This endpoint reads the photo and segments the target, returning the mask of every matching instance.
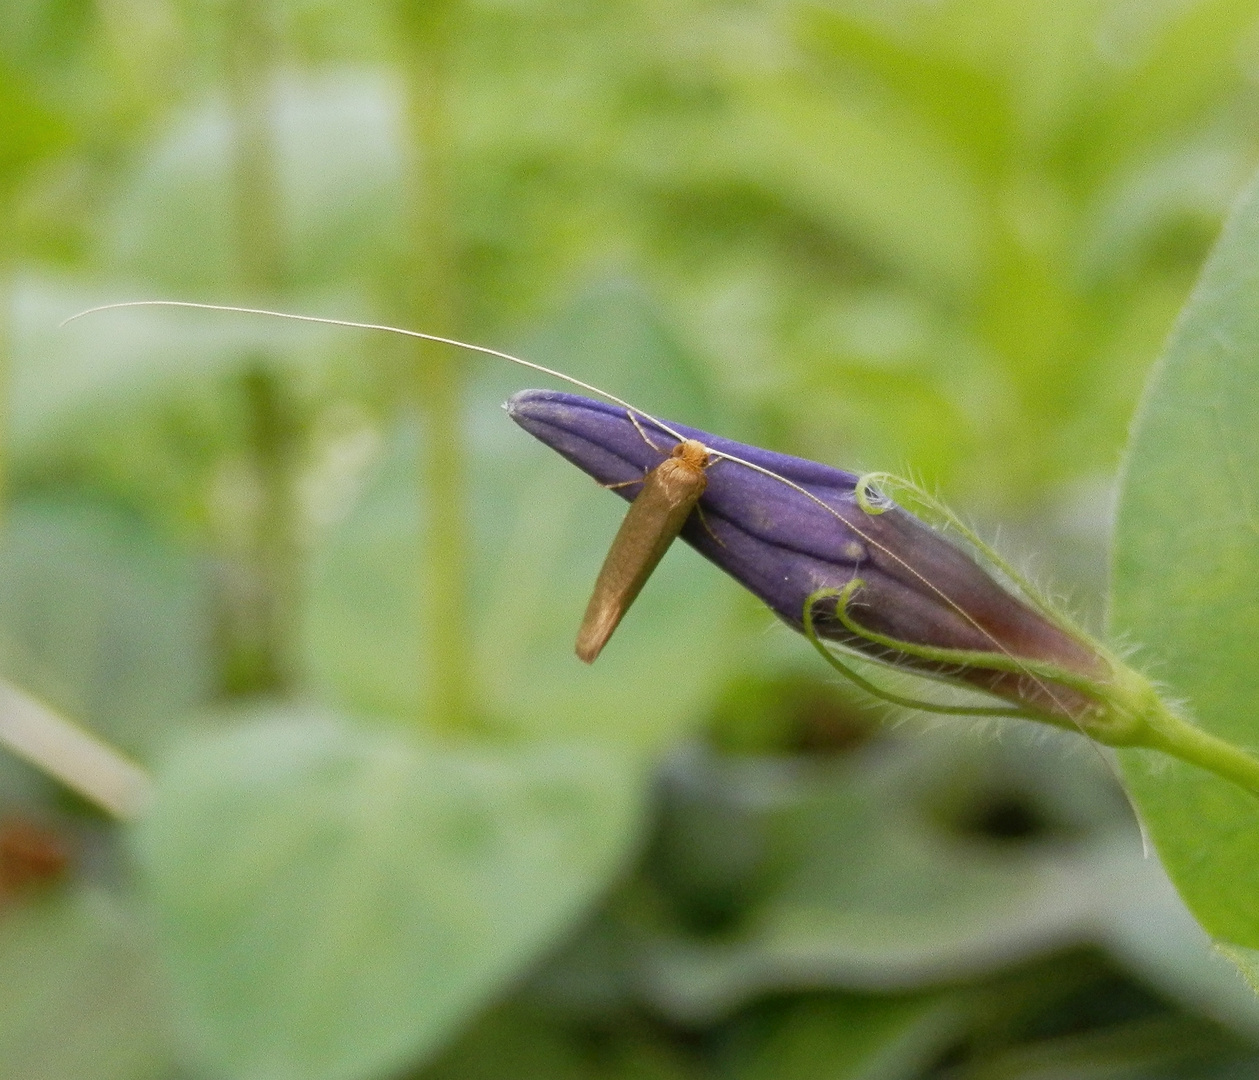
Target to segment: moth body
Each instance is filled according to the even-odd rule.
[[[709,453],[700,441],[685,439],[676,444],[668,457],[645,476],[641,490],[632,502],[603,563],[578,634],[575,652],[586,664],[594,661],[684,524],[705,490]]]

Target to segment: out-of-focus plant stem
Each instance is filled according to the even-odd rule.
[[[447,347],[427,343],[416,348],[413,387],[422,420],[420,471],[425,517],[423,555],[419,568],[422,636],[429,650],[421,720],[443,730],[456,730],[472,723],[467,621],[467,572],[469,541],[461,415],[462,382],[458,360]],[[453,0],[429,0],[422,4],[399,2],[398,15],[406,81],[407,114],[413,159],[408,206],[407,246],[396,293],[402,323],[440,334],[456,334],[459,320],[459,263],[453,225],[451,125],[448,110],[451,50],[458,10]]]
[[[107,812],[119,818],[130,818],[139,813],[149,795],[150,779],[143,769],[108,745],[22,691],[0,680],[0,746],[29,762]]]
[[[10,388],[12,381],[11,324],[12,266],[4,251],[0,251],[0,293],[5,301],[0,307],[0,528],[7,522],[9,491],[9,416]],[[0,219],[0,228],[5,225]]]
[[[300,547],[298,542],[294,470],[300,434],[285,384],[268,357],[259,353],[243,371],[241,392],[248,443],[249,467],[257,487],[257,500],[250,510],[248,550],[241,553],[243,563],[230,568],[244,579],[224,594],[223,689],[228,694],[284,693],[295,681],[293,649]],[[277,295],[284,283],[278,184],[269,114],[272,44],[267,5],[256,0],[239,0],[227,19],[226,79],[235,131],[233,173],[239,282],[251,299]]]

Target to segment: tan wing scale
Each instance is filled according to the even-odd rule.
[[[647,474],[614,539],[600,571],[577,637],[576,651],[581,661],[593,663],[686,521],[706,487],[707,450],[695,440],[684,440],[675,447],[670,457]]]

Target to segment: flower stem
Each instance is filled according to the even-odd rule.
[[[1238,746],[1198,728],[1177,715],[1161,701],[1147,715],[1147,734],[1141,742],[1136,744],[1161,751],[1214,773],[1239,785],[1259,798],[1259,760]]]

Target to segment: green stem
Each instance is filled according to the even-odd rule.
[[[420,469],[425,515],[424,551],[419,570],[423,637],[429,653],[427,689],[421,720],[445,731],[467,728],[473,721],[467,609],[470,532],[467,521],[466,472],[462,426],[462,381],[459,363],[447,347],[421,345],[412,384],[423,421]],[[449,68],[457,5],[449,0],[430,0],[423,4],[400,3],[399,13],[406,53],[407,101],[416,160],[409,210],[408,249],[400,275],[400,315],[405,322],[449,335],[457,328],[459,301],[457,249],[452,227],[454,211],[451,190],[451,127],[448,111]]]
[[[1147,715],[1147,733],[1137,745],[1160,751],[1212,772],[1239,785],[1259,798],[1259,760],[1236,745],[1202,730],[1177,716],[1160,699]]]
[[[249,611],[254,626],[252,675],[245,688],[255,693],[283,694],[292,690],[297,678],[293,647],[298,598],[298,569],[302,555],[297,529],[296,470],[300,433],[285,384],[264,357],[244,372],[242,388],[249,429],[249,445],[261,497],[254,513],[251,564],[258,585]]]
[[[300,434],[286,387],[271,358],[260,354],[246,365],[240,387],[248,437],[249,464],[260,498],[252,511],[245,548],[234,553],[232,570],[243,579],[221,597],[223,628],[222,690],[230,695],[287,693],[297,678],[293,649],[300,555],[294,473]],[[235,132],[233,174],[239,284],[252,295],[274,295],[281,290],[284,278],[278,183],[270,118],[269,83],[274,45],[268,21],[268,5],[251,0],[238,0],[227,18],[226,77]]]
[[[13,281],[12,266],[6,251],[0,250],[0,294],[5,301],[0,309],[0,526],[6,523],[9,497],[9,469],[10,465],[8,440],[9,428],[10,389],[13,379],[12,337],[10,319],[12,308]]]
[[[1165,702],[1154,686],[1144,676],[1116,660],[1112,660],[1112,675],[1107,681],[1098,683],[1092,695],[1102,708],[1080,719],[1079,730],[1108,746],[1153,749],[1204,769],[1232,782],[1259,798],[1259,760],[1237,745],[1203,730],[1181,716]]]
[[[263,0],[238,0],[227,13],[226,79],[234,131],[232,170],[236,224],[236,256],[240,281],[248,289],[276,290],[283,280],[283,245],[279,214],[279,192],[270,109],[270,86],[274,41],[268,18],[270,5]]]

